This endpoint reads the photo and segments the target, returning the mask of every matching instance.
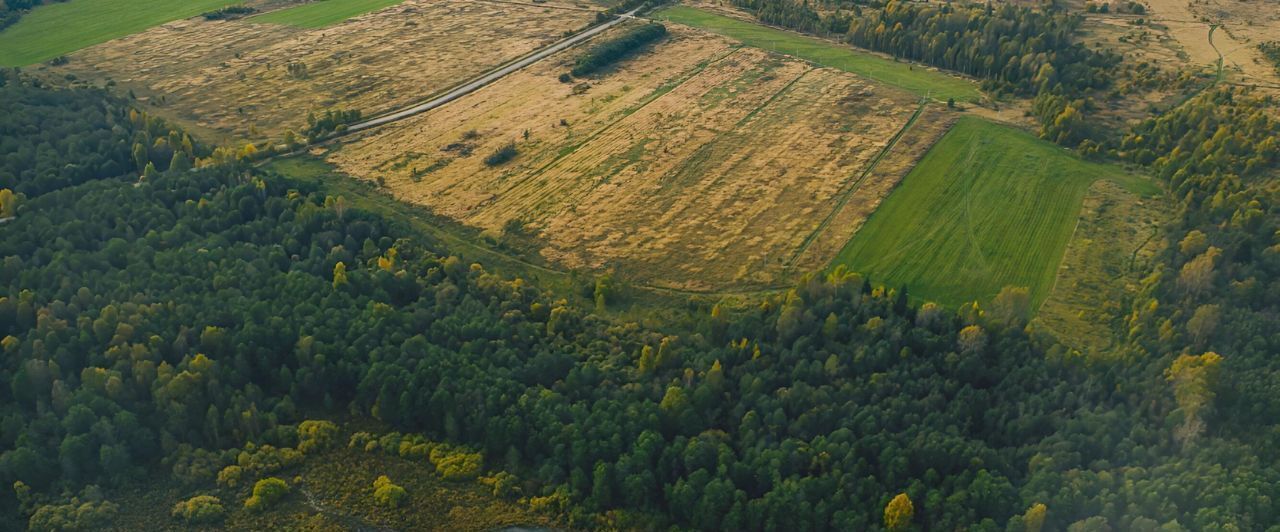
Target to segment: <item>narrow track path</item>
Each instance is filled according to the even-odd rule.
[[[557,53],[587,40],[629,19],[633,19],[635,14],[641,8],[637,8],[613,19],[592,27],[495,69],[475,79],[427,101],[351,125],[347,128],[347,132],[354,132],[368,129],[410,117],[436,108],[458,99],[494,82],[503,77]]]

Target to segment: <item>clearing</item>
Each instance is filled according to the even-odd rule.
[[[895,61],[887,57],[833,42],[730,17],[687,6],[674,6],[655,12],[654,17],[721,34],[751,46],[789,55],[824,66],[852,73],[942,101],[952,98],[958,101],[975,102],[982,96],[975,83],[930,67]]]
[[[1036,306],[1048,296],[1065,249],[1071,239],[1086,191],[1098,179],[1112,180],[1131,190],[1154,191],[1155,185],[1113,166],[1084,161],[1068,151],[1019,130],[969,117],[962,118],[928,153],[849,242],[833,262],[869,276],[873,282],[894,286],[906,285],[913,296],[954,307],[971,300],[987,301],[1006,285],[1029,287]]]
[[[120,511],[105,528],[111,530],[352,530],[375,532],[398,530],[504,530],[512,526],[541,531],[564,525],[511,496],[496,496],[493,488],[478,479],[445,481],[426,458],[406,458],[379,451],[369,452],[348,446],[350,427],[342,427],[334,448],[303,456],[302,463],[278,472],[244,475],[250,479],[235,488],[217,485],[213,478],[185,485],[169,476],[168,470],[156,475],[152,482],[108,491],[109,500],[119,504]],[[226,510],[226,518],[209,526],[186,525],[169,514],[175,504],[196,495],[218,496]],[[251,512],[243,508],[255,478],[278,477],[290,485],[290,492],[277,504],[262,512]],[[406,491],[406,501],[399,507],[386,507],[375,504],[373,481],[384,474]],[[372,423],[358,423],[365,428]]]
[[[319,2],[314,2],[274,11],[253,17],[251,22],[281,24],[309,28],[318,28],[328,26],[367,12],[374,11],[400,3],[405,0],[326,0]]]
[[[1158,190],[1138,189],[1136,193],[1108,180],[1098,180],[1091,186],[1085,196],[1075,232],[1067,248],[1052,292],[1036,314],[1036,325],[1053,333],[1066,345],[1091,356],[1117,352],[1114,346],[1118,344],[1115,331],[1125,330],[1121,323],[1128,308],[1128,299],[1137,293],[1143,273],[1149,271],[1148,264],[1162,243],[1156,232],[1158,224],[1169,210]]]
[[[40,67],[58,76],[67,73],[96,82],[116,81],[121,90],[132,90],[157,113],[175,120],[211,141],[279,139],[285,130],[304,130],[307,114],[335,108],[358,109],[366,116],[409,105],[560,39],[563,34],[586,27],[595,18],[592,11],[558,8],[575,4],[524,4],[462,0],[411,0],[325,28],[302,28],[243,19],[228,21],[182,20],[83,50],[62,67]]]
[[[879,172],[865,179],[866,169],[920,107],[916,97],[837,70],[822,68],[753,48],[744,48],[708,33],[673,26],[668,37],[646,52],[588,80],[557,81],[577,54],[565,54],[522,70],[444,107],[353,137],[327,157],[343,173],[380,183],[396,197],[500,238],[522,236],[536,242],[544,259],[560,269],[613,270],[639,284],[678,290],[699,291],[769,287],[787,282],[787,265],[845,194],[860,188],[857,202],[877,202],[907,170]],[[482,159],[512,141],[520,153],[510,162],[490,168]],[[846,241],[858,224],[856,220],[827,227],[837,241]],[[803,263],[823,264],[829,258],[805,255]]]
[[[0,32],[0,66],[25,66],[49,60],[89,46],[132,34],[169,21],[191,17],[229,5],[241,3],[235,0],[185,0],[181,2],[170,0],[74,0],[65,2],[47,3],[32,10],[14,25]]]

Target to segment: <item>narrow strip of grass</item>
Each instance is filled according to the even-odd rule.
[[[1036,305],[1048,296],[1089,187],[1097,179],[1111,179],[1134,194],[1151,195],[1160,191],[1151,181],[1126,173],[1118,167],[1085,161],[1065,150],[1022,131],[971,117],[962,118],[926,155],[839,253],[831,266],[841,264],[869,276],[873,283],[894,286],[906,285],[913,296],[953,306],[972,300],[987,301],[1006,285],[1029,287]]]
[[[148,28],[174,20],[186,18],[240,2],[235,0],[71,0],[66,2],[47,3],[33,9],[14,25],[0,32],[0,66],[25,66],[45,61],[83,48],[142,31]]]
[[[335,24],[359,15],[402,3],[405,0],[323,0],[262,14],[248,19],[253,22],[270,23],[309,28],[319,28]]]
[[[656,12],[654,17],[721,34],[750,46],[786,54],[824,66],[846,71],[921,95],[928,95],[941,101],[953,98],[958,101],[976,101],[981,95],[976,84],[955,76],[905,63],[896,62],[877,55],[824,40],[716,14],[686,6],[672,6]]]

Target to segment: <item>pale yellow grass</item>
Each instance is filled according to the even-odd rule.
[[[450,105],[367,135],[331,154],[329,160],[349,174],[371,179],[382,178],[391,193],[469,225],[496,231],[514,220],[541,240],[543,256],[560,267],[598,271],[612,268],[628,278],[649,285],[695,290],[769,286],[784,281],[783,264],[834,207],[835,195],[850,184],[914,111],[915,98],[845,73],[819,68],[754,49],[734,49],[726,40],[691,30],[677,29],[652,51],[590,81],[586,93],[573,95],[573,86],[555,80],[567,64],[544,63],[510,77]],[[488,169],[479,159],[510,140],[522,151],[514,162]],[[847,239],[854,226],[832,227]],[[472,146],[471,156],[460,156],[459,145]],[[886,193],[891,186],[868,187]]]
[[[286,129],[304,129],[306,113],[336,108],[357,109],[368,115],[408,105],[561,38],[562,33],[584,27],[594,18],[590,11],[514,3],[464,0],[412,0],[326,28],[306,29],[241,20],[214,23],[196,19],[179,21],[78,52],[64,69],[83,78],[102,80],[109,78],[150,100],[158,112],[226,139],[278,138]],[[287,64],[305,64],[305,75],[290,74]]]

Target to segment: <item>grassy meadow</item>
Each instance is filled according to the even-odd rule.
[[[1148,180],[1128,174],[1118,167],[1084,161],[1070,152],[1016,129],[966,116],[933,147],[833,260],[832,265],[843,264],[868,276],[873,283],[893,286],[906,285],[913,296],[953,306],[972,300],[988,301],[1005,285],[1028,287],[1037,306],[1052,290],[1057,269],[1073,233],[1086,191],[1098,179],[1110,179],[1126,190],[1141,195],[1154,195],[1159,189]]]
[[[318,28],[332,25],[362,14],[401,3],[404,0],[327,0],[304,4],[294,7],[270,12],[250,18],[254,22],[280,24],[308,28]]]
[[[943,101],[952,98],[958,101],[975,101],[981,96],[976,84],[944,73],[890,60],[880,56],[824,40],[716,14],[686,6],[674,6],[655,12],[654,17],[721,34],[750,46],[787,54],[820,65],[845,71]]]
[[[70,0],[66,2],[48,3],[33,9],[14,25],[0,32],[0,66],[25,66],[49,60],[92,45],[129,35],[166,22],[190,17],[239,2],[235,0]]]

